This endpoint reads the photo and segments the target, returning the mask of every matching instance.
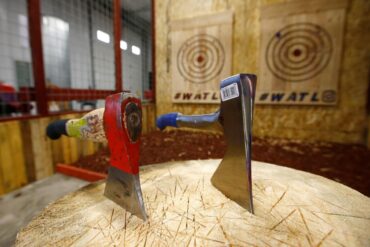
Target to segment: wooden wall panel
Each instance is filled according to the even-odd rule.
[[[147,131],[147,124],[148,114],[147,107],[142,107],[142,133],[146,133]]]
[[[0,193],[6,193],[27,184],[27,179],[24,156],[23,151],[23,145],[21,137],[21,127],[19,121],[12,121],[10,122],[0,123],[0,183]]]
[[[23,147],[24,163],[26,171],[28,183],[32,182],[36,180],[35,161],[33,156],[33,152],[32,145],[33,145],[31,129],[29,122],[30,121],[20,121]]]
[[[370,62],[366,51],[370,50],[370,24],[368,12],[370,1],[362,0],[351,0],[347,9],[343,39],[342,59],[340,65],[338,102],[337,106],[283,106],[257,105],[255,109],[253,131],[256,136],[265,136],[283,138],[294,138],[310,140],[330,141],[348,143],[365,143],[364,133],[366,128],[366,105],[368,81]],[[288,1],[282,0],[264,0],[248,1],[242,0],[220,1],[206,0],[202,1],[194,0],[185,1],[175,0],[166,0],[162,1],[155,1],[156,58],[156,114],[178,111],[187,114],[201,114],[211,112],[217,109],[218,105],[202,104],[173,104],[171,99],[172,91],[172,73],[173,69],[171,59],[171,28],[169,24],[173,21],[231,10],[234,14],[232,46],[232,74],[244,72],[249,73],[254,73],[258,76],[263,72],[259,66],[259,62],[261,43],[261,9]],[[300,0],[292,0],[291,2],[308,2]],[[329,0],[324,0],[321,6],[327,6],[323,4]],[[257,91],[259,82],[257,78]]]
[[[62,143],[59,139],[58,141],[53,141],[51,142],[52,156],[54,164],[59,163],[63,163],[64,161],[64,159],[62,149],[63,148]]]
[[[171,22],[171,45],[172,87],[172,101],[178,103],[213,103],[217,104],[220,102],[219,93],[219,82],[224,78],[229,76],[231,71],[231,62],[232,48],[231,44],[233,15],[232,10],[223,12],[178,20]]]
[[[155,113],[155,105],[151,103],[146,103],[142,105],[142,110],[143,126],[142,133],[144,134],[149,132],[155,130],[155,122],[156,118]]]
[[[338,83],[339,67],[341,59],[344,25],[346,10],[346,0],[336,1],[316,1],[297,2],[269,5],[261,10],[261,38],[259,64],[259,82],[257,88],[256,103],[262,104],[309,105],[336,105],[338,98]],[[325,2],[331,3],[326,7]],[[287,11],[291,15],[286,15]]]
[[[35,168],[36,180],[42,179],[51,175],[54,173],[54,169],[52,157],[51,146],[51,141],[46,137],[45,132],[47,126],[50,120],[47,118],[42,118],[38,119],[29,120],[32,142],[32,147],[34,163]]]
[[[91,141],[81,141],[79,145],[80,146],[82,147],[81,152],[82,156],[92,155],[96,150],[97,152],[97,146]]]

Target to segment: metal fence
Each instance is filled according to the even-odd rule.
[[[18,117],[43,116],[58,113],[87,110],[104,106],[104,98],[108,95],[118,91],[129,90],[144,98],[149,90],[150,97],[152,67],[151,62],[151,22],[137,14],[139,8],[150,8],[152,3],[148,0],[142,0],[140,4],[133,5],[132,1],[108,0],[9,0],[0,2],[1,19],[0,30],[0,54],[2,58],[0,62],[0,120]],[[127,4],[127,10],[121,7]]]
[[[26,0],[16,0],[12,1],[1,1],[0,4],[0,63],[0,117],[13,116],[18,116],[24,114],[36,114],[36,106],[34,102],[30,100],[30,96],[28,92],[19,90],[23,87],[33,86],[34,84],[31,60],[31,50],[29,42],[29,34],[27,6]]]

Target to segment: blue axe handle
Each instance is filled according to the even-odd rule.
[[[157,127],[161,130],[165,129],[168,126],[174,127],[178,127],[177,122],[177,118],[179,113],[175,112],[171,113],[164,114],[158,117],[156,123]]]
[[[196,115],[183,115],[180,113],[175,112],[162,115],[158,117],[157,122],[157,127],[161,130],[165,129],[167,126],[176,127],[186,127],[190,128],[214,130],[218,130],[222,128],[219,122],[219,111],[210,114]]]

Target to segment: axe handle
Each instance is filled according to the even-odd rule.
[[[99,108],[88,113],[81,118],[77,119],[70,119],[58,120],[49,124],[46,129],[46,133],[49,138],[53,140],[59,139],[61,135],[65,135],[70,137],[74,137],[85,140],[89,140],[97,142],[107,142],[106,141],[103,125],[103,120],[104,108]]]
[[[158,117],[156,123],[157,127],[161,130],[165,129],[168,126],[174,127],[178,127],[177,122],[177,118],[179,114],[180,113],[174,112],[172,113],[170,113],[164,114]]]
[[[164,114],[158,117],[157,122],[157,127],[161,130],[165,129],[167,126],[176,127],[184,127],[200,129],[211,130],[215,130],[222,131],[222,127],[219,121],[219,111],[211,114],[197,115],[183,115],[180,113],[172,113]]]
[[[51,123],[47,126],[46,133],[49,138],[53,140],[59,139],[61,136],[62,135],[67,135],[66,128],[66,123],[67,123],[69,119],[64,119],[62,120],[58,120]]]

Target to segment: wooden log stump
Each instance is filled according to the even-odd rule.
[[[150,219],[144,223],[103,196],[104,182],[92,184],[60,199],[50,205],[26,227],[19,232],[16,242],[16,246],[182,246],[223,246],[227,245],[238,246],[370,246],[370,199],[356,191],[326,178],[288,168],[260,162],[253,162],[252,169],[255,216],[226,197],[211,185],[210,178],[221,160],[173,162],[157,165],[141,167],[141,181],[145,205]]]

